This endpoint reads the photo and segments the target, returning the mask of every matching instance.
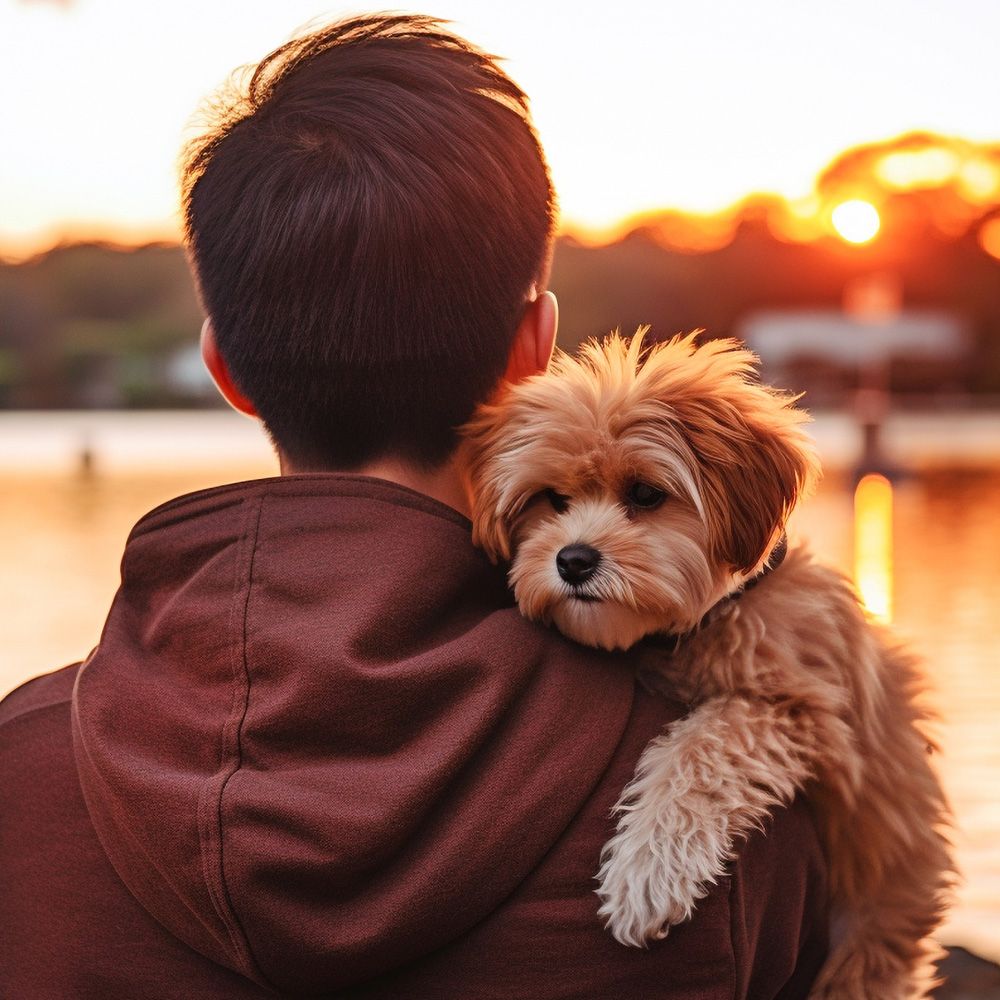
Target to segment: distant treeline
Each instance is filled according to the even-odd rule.
[[[93,244],[60,246],[25,263],[0,265],[0,405],[12,408],[38,408],[184,405],[193,401],[171,385],[167,368],[179,350],[197,343],[201,315],[182,250],[176,246],[151,245],[133,249]]]
[[[571,350],[583,339],[620,327],[624,333],[648,322],[660,338],[701,326],[710,337],[735,334],[743,317],[758,309],[839,308],[845,286],[856,276],[888,270],[901,281],[904,308],[937,308],[952,311],[964,321],[973,337],[973,356],[950,387],[973,394],[1000,394],[1000,262],[983,251],[972,232],[948,240],[928,228],[913,239],[879,239],[866,246],[849,246],[831,237],[800,245],[775,239],[763,216],[746,211],[728,245],[706,253],[685,253],[664,245],[653,219],[610,246],[586,247],[565,237],[557,245],[551,283],[561,303],[561,346]],[[26,263],[0,265],[0,406],[9,408],[203,405],[211,398],[191,362],[202,318],[181,248],[156,244],[130,250],[91,243],[59,247]]]

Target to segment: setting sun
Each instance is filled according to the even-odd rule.
[[[668,209],[706,218],[718,212],[728,216],[706,235],[658,228],[655,238],[691,252],[718,249],[741,200],[752,192],[770,192],[798,206],[813,197],[816,172],[841,153],[876,137],[894,137],[919,124],[927,137],[885,150],[859,184],[835,185],[825,192],[815,220],[779,208],[768,224],[785,241],[812,241],[829,232],[829,207],[847,199],[948,185],[978,206],[1000,199],[1000,164],[994,159],[996,79],[991,45],[1000,30],[1000,4],[978,4],[975,17],[932,18],[899,0],[876,5],[849,0],[838,17],[776,0],[726,6],[726,31],[719,31],[716,5],[639,4],[613,9],[597,0],[540,4],[519,0],[487,5],[472,0],[318,5],[310,0],[244,0],[237,4],[180,0],[154,7],[125,0],[0,0],[0,89],[19,96],[0,110],[0,258],[22,259],[64,240],[107,239],[128,244],[181,238],[175,163],[197,107],[238,66],[250,64],[312,21],[334,16],[336,8],[432,10],[473,42],[501,56],[514,79],[526,89],[557,187],[563,227],[594,243],[622,235],[624,221]],[[955,66],[954,93],[911,54],[934,51],[940,64]],[[141,30],[146,9],[157,11],[156,31]],[[663,60],[664,38],[683,39]],[[972,145],[944,140],[940,136],[967,136]],[[822,48],[808,42],[820,30],[825,38]],[[785,95],[790,71],[797,83],[792,94]],[[706,53],[716,69],[704,74]],[[841,71],[848,52],[853,72]],[[850,106],[850,116],[831,111]]]
[[[878,212],[872,204],[864,200],[852,199],[837,205],[833,210],[831,218],[834,228],[839,236],[847,242],[858,244],[868,242],[878,233],[881,224]]]

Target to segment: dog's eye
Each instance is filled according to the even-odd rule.
[[[545,496],[548,500],[553,508],[558,514],[566,511],[568,507],[569,497],[558,492],[551,488],[544,491]]]
[[[646,483],[636,482],[630,486],[626,493],[626,501],[633,507],[643,509],[652,509],[658,507],[666,498],[665,492]]]

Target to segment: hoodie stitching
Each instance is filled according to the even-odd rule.
[[[222,811],[224,794],[230,780],[242,767],[242,728],[249,708],[250,694],[250,675],[246,647],[248,608],[251,594],[254,558],[256,553],[263,507],[264,495],[258,493],[256,504],[248,504],[234,572],[234,599],[231,606],[228,631],[234,635],[233,678],[233,707],[221,733],[220,769],[206,785],[202,794],[200,832],[203,874],[215,909],[225,928],[237,957],[258,982],[271,985],[263,975],[250,946],[247,935],[236,914],[225,878]]]

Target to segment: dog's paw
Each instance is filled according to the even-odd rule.
[[[609,932],[622,944],[644,948],[650,941],[664,938],[671,927],[690,918],[697,903],[724,870],[727,853],[726,847],[704,833],[672,831],[662,826],[650,837],[634,825],[627,824],[606,844],[598,877],[599,914]]]

